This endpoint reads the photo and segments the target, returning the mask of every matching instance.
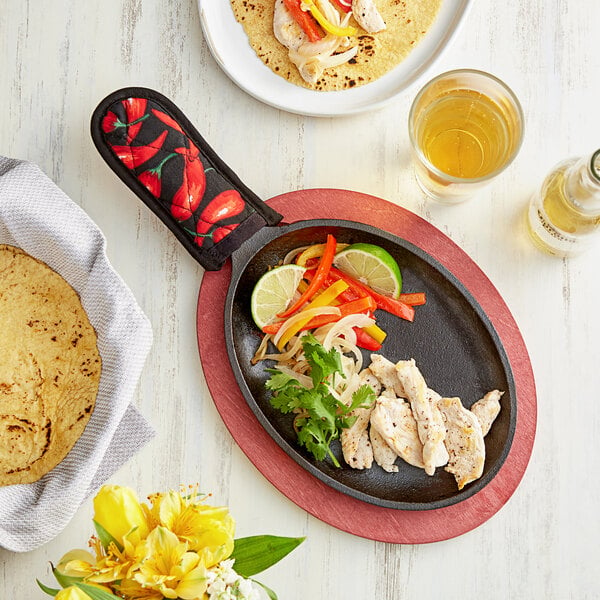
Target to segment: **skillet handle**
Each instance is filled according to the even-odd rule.
[[[245,241],[263,227],[276,225],[283,217],[261,201],[216,154],[178,107],[167,98],[154,90],[138,87],[129,87],[114,92],[99,103],[91,118],[91,136],[96,147],[106,162],[120,178],[163,222],[197,261],[207,270],[219,270],[227,258]]]

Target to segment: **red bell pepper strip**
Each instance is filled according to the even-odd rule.
[[[357,290],[357,293],[365,293],[373,297],[376,303],[378,308],[404,319],[412,322],[414,319],[414,308],[407,304],[396,299],[377,293],[369,287],[335,268],[330,268],[330,275],[332,278],[343,279],[353,291]]]
[[[310,42],[316,42],[322,39],[323,35],[315,19],[309,12],[302,10],[301,5],[301,0],[283,0],[284,4],[294,19],[306,34]]]
[[[333,4],[337,6],[338,8],[347,13],[351,12],[352,8],[351,0],[332,0]]]
[[[426,297],[425,293],[421,292],[415,293],[405,293],[399,295],[398,300],[412,306],[417,306],[426,304]]]
[[[378,352],[381,348],[383,346],[363,330],[358,327],[354,327],[353,330],[356,335],[356,340],[357,346],[367,350]]]
[[[303,294],[301,294],[300,298],[283,312],[277,315],[280,318],[286,318],[295,312],[307,301],[315,294],[324,283],[331,269],[336,249],[336,240],[333,235],[328,234],[326,243],[326,247],[313,278],[309,285]]]
[[[340,293],[341,294],[337,297],[344,302],[350,302],[366,296],[366,294],[358,294],[349,287],[349,288]],[[316,269],[309,268],[304,274],[303,278],[310,282],[315,277]],[[328,275],[323,285],[324,287],[328,287],[334,283],[338,279],[332,277]]]

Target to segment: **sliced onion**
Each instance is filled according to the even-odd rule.
[[[311,247],[310,245],[308,246],[304,246],[296,248],[292,250],[285,256],[282,264],[289,264],[293,262],[296,257],[297,256],[302,252],[307,249]]]
[[[265,354],[263,358],[275,360],[281,363],[288,362],[301,350],[302,346],[302,341],[301,336],[297,336],[292,338],[294,341],[289,350],[283,353],[279,353]]]
[[[323,64],[324,68],[328,68],[336,66],[343,64],[347,62],[357,54],[358,50],[358,46],[354,46],[354,47],[344,52],[330,56],[330,57],[321,59],[321,63]]]
[[[298,380],[301,385],[307,388],[312,389],[313,385],[311,378],[295,371],[289,367],[285,365],[277,365],[277,369],[283,373]]]
[[[262,360],[264,360],[268,343],[272,335],[267,333],[263,338],[260,344],[251,361],[253,365]]]
[[[352,330],[353,327],[366,327],[374,324],[375,320],[364,314],[355,314],[344,317],[335,323],[327,334],[323,342],[323,346],[328,350],[331,348],[334,337],[342,335],[354,345],[356,342],[356,335]]]
[[[277,347],[279,342],[284,333],[299,322],[307,319],[309,320],[317,316],[324,315],[341,315],[339,308],[331,306],[321,307],[311,308],[304,310],[289,318],[281,327],[272,340]]]

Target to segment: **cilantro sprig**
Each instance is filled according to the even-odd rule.
[[[272,391],[271,404],[283,413],[296,413],[295,424],[299,444],[307,449],[317,460],[322,461],[328,456],[337,468],[340,464],[330,448],[332,442],[340,437],[342,429],[352,427],[357,417],[351,414],[356,408],[369,407],[375,400],[374,390],[368,385],[361,386],[353,393],[351,403],[347,405],[337,399],[332,393],[338,377],[344,377],[340,353],[334,348],[328,351],[322,346],[312,334],[305,334],[302,339],[303,350],[310,369],[310,375],[313,387],[308,389],[292,376],[275,369],[266,369],[271,375],[265,386]]]

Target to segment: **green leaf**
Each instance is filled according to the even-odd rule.
[[[114,543],[118,550],[121,552],[123,551],[123,547],[101,524],[94,520],[93,522],[99,539],[105,551],[111,543]]]
[[[271,600],[278,600],[278,598],[275,592],[262,583],[254,579],[252,579],[253,582],[261,586],[265,591],[270,599]]]
[[[52,565],[52,571],[58,583],[64,588],[74,585],[79,582],[83,580],[83,577],[76,577],[68,576],[60,572],[57,568]]]
[[[39,587],[47,594],[51,596],[56,596],[60,590],[58,589],[48,587],[37,579],[36,580],[36,581]]]
[[[304,541],[304,537],[293,538],[267,535],[261,535],[235,539],[234,542],[234,549],[230,558],[235,559],[234,570],[243,577],[247,578],[263,571],[278,562],[282,559]]]
[[[93,600],[123,600],[117,596],[91,585],[79,582],[73,585],[75,585],[83,591]]]

